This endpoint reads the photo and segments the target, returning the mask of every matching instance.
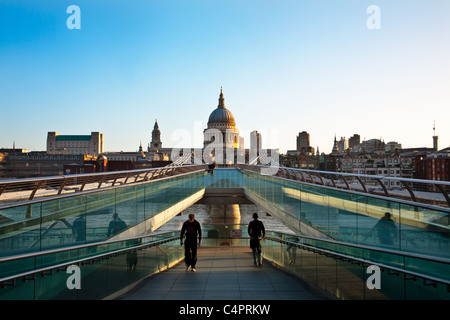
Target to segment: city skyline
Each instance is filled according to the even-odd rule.
[[[450,128],[444,124],[450,115],[450,22],[448,18],[450,3],[439,1],[336,1],[332,3],[316,1],[192,1],[135,1],[125,4],[115,1],[4,1],[0,6],[0,109],[1,113],[0,148],[18,147],[39,151],[45,151],[47,132],[56,131],[66,135],[87,134],[96,131],[105,134],[105,151],[134,151],[150,142],[154,121],[158,119],[163,147],[202,147],[209,114],[216,108],[219,93],[222,86],[226,105],[233,114],[246,148],[250,147],[250,132],[257,130],[261,134],[264,148],[279,148],[282,153],[296,149],[296,136],[303,131],[310,133],[310,145],[326,153],[331,153],[334,139],[359,134],[362,140],[379,139],[401,143],[404,148],[433,146],[433,124],[439,137],[439,150],[450,146]],[[81,29],[68,29],[67,20],[72,16],[66,10],[71,4],[80,7]],[[380,29],[370,29],[367,24],[373,14],[367,10],[372,4],[379,8]]]

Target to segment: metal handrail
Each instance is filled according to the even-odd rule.
[[[315,253],[331,256],[334,258],[343,260],[354,261],[360,264],[372,265],[376,265],[382,268],[393,271],[399,273],[403,273],[405,276],[404,280],[413,280],[415,281],[417,277],[424,279],[424,283],[427,280],[432,282],[435,287],[435,283],[440,283],[447,286],[447,291],[450,292],[450,281],[448,280],[435,277],[416,272],[410,271],[392,266],[369,260],[355,257],[324,249],[318,248],[310,245],[302,244],[281,239],[272,237],[266,237],[266,239],[273,241],[290,245],[305,250],[312,251]],[[412,276],[411,278],[407,278],[406,275]]]
[[[306,174],[309,178],[310,183],[325,186],[331,186],[325,182],[331,183],[334,188],[345,189],[353,191],[359,191],[368,194],[379,194],[372,188],[367,188],[363,181],[365,179],[370,179],[378,184],[381,189],[381,194],[391,198],[402,198],[409,197],[414,203],[427,203],[431,202],[444,203],[450,208],[450,196],[447,190],[450,189],[450,182],[428,180],[388,177],[376,175],[372,175],[354,174],[342,172],[334,172],[283,167],[279,166],[277,176],[281,176],[290,180],[308,182],[305,178]],[[80,174],[39,178],[33,178],[9,180],[0,181],[0,196],[10,191],[20,191],[29,190],[28,200],[33,200],[36,196],[38,190],[45,188],[54,190],[52,195],[61,195],[64,188],[72,186],[81,186],[76,190],[72,189],[70,193],[75,193],[84,191],[87,184],[98,184],[96,189],[108,187],[108,183],[115,186],[119,179],[124,179],[121,184],[127,184],[150,180],[163,177],[168,174],[172,175],[177,171],[191,170],[199,167],[206,168],[206,165],[181,165],[177,162],[169,166],[158,168],[118,171],[102,173]],[[417,186],[423,184],[434,187],[438,192],[428,194],[442,194],[444,198],[424,198],[416,194],[410,184]],[[401,183],[404,190],[409,193],[402,195],[388,190],[382,181],[395,181]],[[256,171],[262,168],[272,168],[269,166],[259,165],[237,164],[236,168],[246,168],[252,171]],[[353,190],[346,178],[350,177],[355,178],[361,187]],[[334,176],[341,179],[345,183],[341,186],[337,185],[336,181],[332,178]],[[318,176],[318,181],[313,180],[313,176]],[[18,199],[11,198],[6,201],[14,201]],[[136,179],[129,179],[134,176]]]
[[[168,238],[130,247],[107,252],[97,255],[70,261],[60,264],[29,271],[18,274],[0,278],[0,287],[14,286],[16,279],[23,278],[25,282],[29,276],[34,276],[30,279],[35,279],[35,275],[40,273],[44,277],[46,272],[53,270],[61,271],[61,269],[74,264],[82,264],[88,261],[92,263],[106,259],[115,255],[122,254],[132,251],[140,250],[161,244],[180,239],[178,235]],[[414,279],[417,277],[433,282],[437,282],[446,285],[449,291],[450,281],[416,272],[406,270],[377,262],[351,256],[305,244],[289,241],[274,237],[267,236],[266,239],[277,242],[286,244],[317,253],[353,261],[370,265],[374,264],[380,267],[409,275]],[[281,232],[270,230],[266,230],[269,232],[310,240],[316,240],[335,244],[348,246],[411,257],[423,259],[430,261],[450,264],[450,260],[446,259],[422,255],[360,245],[333,240]],[[154,234],[100,242],[70,247],[60,249],[56,249],[10,257],[0,258],[0,263],[50,254],[79,249],[89,248],[95,246],[141,239],[174,232],[170,231],[159,234]],[[11,280],[13,284],[8,284]]]
[[[160,236],[167,234],[173,233],[175,231],[164,231],[166,232],[147,234],[147,235],[116,239],[112,240],[108,240],[77,245],[64,247],[55,249],[50,249],[42,251],[21,254],[19,255],[3,257],[0,257],[0,263],[17,260],[37,257],[50,254],[54,254],[74,250],[79,250],[97,246],[102,245],[107,245],[120,242],[138,240],[151,237]]]
[[[409,252],[389,249],[375,247],[367,245],[364,245],[341,241],[328,238],[320,238],[316,237],[284,232],[283,231],[267,230],[266,229],[266,233],[273,233],[278,234],[289,237],[295,237],[307,240],[319,241],[328,243],[361,249],[376,251],[383,253],[385,253],[403,256],[403,257],[414,258],[426,260],[432,262],[436,262],[448,264],[450,265],[450,259],[431,256]],[[202,224],[202,226],[222,226],[231,225],[228,223],[208,223],[206,224]],[[247,224],[230,224],[235,226],[247,227]],[[247,238],[245,237],[240,237],[239,239]]]
[[[151,179],[144,179],[137,181],[135,180],[131,182],[126,183],[119,185],[112,185],[110,186],[102,184],[104,185],[100,188],[90,189],[87,190],[81,189],[76,192],[72,192],[63,194],[55,194],[49,195],[44,198],[42,197],[38,199],[34,198],[21,201],[14,202],[14,200],[9,201],[6,205],[0,205],[0,210],[9,208],[31,204],[57,199],[61,199],[66,197],[70,197],[82,194],[86,194],[99,191],[100,190],[104,191],[107,190],[120,188],[125,187],[132,185],[138,185],[143,183],[147,183],[155,181],[160,181],[168,179],[173,178],[174,175],[166,176],[165,174],[160,177],[156,179],[155,175],[152,175]],[[196,166],[192,165],[194,166],[189,166],[192,171],[184,172],[177,174],[178,177],[194,173],[205,171],[204,166]],[[181,171],[181,168],[188,167],[186,166],[180,167],[177,169]]]
[[[268,232],[272,232],[277,234],[281,234],[285,236],[291,237],[295,237],[304,239],[309,240],[325,242],[338,245],[342,245],[346,246],[360,249],[376,251],[390,254],[399,255],[404,257],[421,259],[433,262],[445,263],[450,265],[450,259],[431,256],[409,252],[389,249],[381,248],[365,245],[358,244],[347,242],[326,238],[321,238],[315,237],[284,232],[280,231],[268,230]]]
[[[170,166],[155,168],[130,170],[83,174],[77,174],[39,178],[10,179],[0,181],[0,196],[10,192],[28,191],[21,197],[32,201],[35,198],[38,190],[45,188],[53,190],[51,194],[61,195],[63,189],[72,186],[79,186],[79,190],[72,189],[70,193],[82,192],[87,184],[98,184],[96,189],[104,188],[107,183],[115,185],[120,178],[126,180],[121,184],[129,184],[137,182],[142,175],[141,181],[147,181],[151,179],[164,177],[168,173],[174,170],[179,171],[190,170],[194,170],[198,168],[206,168],[206,165],[183,165],[175,164]],[[18,199],[13,197],[5,199],[3,201],[13,201]],[[149,173],[153,173],[150,177],[149,178]],[[134,180],[129,178],[135,177]]]
[[[314,170],[294,168],[288,167],[278,166],[278,169],[294,170],[294,171],[314,173],[321,173],[321,174],[345,176],[354,177],[358,176],[358,177],[374,179],[392,180],[409,182],[441,185],[450,186],[450,182],[448,181],[431,180],[419,179],[415,179],[395,177],[390,177],[375,175],[359,174],[355,174],[343,172],[326,171]],[[240,164],[237,166],[249,166],[259,168],[271,168],[270,166],[262,165],[252,165]]]
[[[391,201],[394,199],[398,203],[415,206],[419,207],[433,210],[437,210],[446,213],[450,213],[450,208],[440,206],[436,206],[425,203],[412,201],[404,200],[404,198],[397,198],[393,196],[383,196],[371,193],[365,193],[359,190],[355,191],[356,190],[350,190],[329,186],[320,186],[321,188],[332,189],[338,189],[344,192],[350,192],[358,195],[365,196],[382,200]],[[297,181],[279,176],[274,177],[281,180],[290,181]],[[305,182],[301,182],[305,184],[309,184],[311,183]],[[254,171],[245,170],[244,171],[252,172]]]
[[[5,277],[0,279],[0,287],[15,286],[15,279],[23,278],[26,282],[28,276],[33,276],[32,279],[34,279],[35,275],[40,273],[44,276],[45,272],[53,270],[61,271],[61,269],[75,264],[76,265],[82,264],[88,261],[92,263],[96,261],[107,259],[113,256],[126,253],[132,251],[140,250],[179,239],[179,236],[175,236],[168,238],[154,241],[142,244],[103,253],[96,255],[70,261],[63,263],[29,271]],[[28,258],[38,257],[39,256],[73,250],[77,250],[87,248],[94,246],[109,244],[119,242],[124,242],[134,240],[138,240],[149,237],[154,237],[155,233],[151,235],[148,235],[122,239],[118,240],[112,240],[64,248],[60,249],[56,249],[21,255],[3,258],[0,258],[0,263]],[[12,285],[7,283],[13,281]],[[169,234],[173,232],[165,232]]]
[[[311,183],[325,187],[329,187],[337,189],[360,192],[366,194],[372,195],[377,194],[374,190],[367,188],[363,181],[365,179],[371,179],[377,182],[382,190],[381,194],[384,194],[386,197],[400,199],[410,198],[413,203],[440,203],[439,207],[446,207],[450,208],[450,196],[448,190],[450,190],[450,182],[442,181],[403,178],[389,177],[374,175],[369,175],[355,174],[340,172],[332,172],[316,170],[310,170],[278,166],[278,171],[275,177],[296,181],[302,181],[303,183]],[[426,198],[414,193],[421,190],[414,190],[410,185],[427,185],[435,188],[440,191],[433,193],[428,190],[421,192],[426,192],[430,195],[435,194],[442,194],[444,198]],[[393,192],[389,192],[385,185],[383,184],[382,180],[389,181],[396,181],[401,183],[404,191],[408,191],[404,195]],[[256,172],[262,168],[272,168],[269,166],[257,165],[253,166],[240,164],[236,167],[240,169],[245,169],[252,172]],[[361,184],[361,189],[353,190],[347,180],[348,176],[354,178]],[[331,178],[331,176],[343,179],[344,183],[342,186],[337,185],[336,181]],[[321,182],[315,182],[311,175],[317,175]],[[310,178],[310,182],[305,179],[303,174],[307,174]],[[301,178],[298,174],[293,175],[289,173],[290,171],[301,174]],[[331,185],[327,185],[324,181],[330,181]]]
[[[356,176],[366,178],[378,178],[388,180],[394,180],[410,182],[421,183],[436,184],[445,185],[450,187],[450,182],[448,181],[431,180],[419,179],[401,178],[393,177],[389,177],[377,175],[357,174],[351,173],[331,171],[312,170],[308,169],[303,169],[291,167],[286,167],[279,165],[278,168],[281,169],[295,170],[295,171],[315,173],[328,174],[340,175],[345,176],[350,176],[354,177]],[[255,165],[239,164],[239,165],[256,167],[263,168],[272,168],[271,166],[263,165]]]

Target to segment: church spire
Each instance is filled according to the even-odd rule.
[[[162,147],[161,137],[161,132],[156,118],[155,121],[154,127],[152,132],[152,136],[151,143],[149,146],[148,151],[152,151],[161,149]]]
[[[223,93],[222,87],[221,86],[221,90],[219,98],[219,103],[218,108],[225,108]]]

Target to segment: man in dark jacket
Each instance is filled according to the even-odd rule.
[[[253,254],[253,258],[255,266],[261,266],[262,264],[261,249],[261,245],[260,241],[261,237],[265,238],[265,231],[264,224],[258,220],[258,216],[256,212],[253,215],[254,220],[249,223],[248,228],[248,233],[250,237],[250,246],[252,250]]]
[[[183,245],[183,238],[186,237],[185,242],[185,255],[186,271],[189,271],[190,268],[193,273],[197,270],[195,268],[197,260],[197,234],[198,236],[198,245],[202,244],[201,243],[202,236],[200,223],[195,220],[194,214],[189,214],[189,220],[184,222],[181,230],[180,239],[180,244]]]

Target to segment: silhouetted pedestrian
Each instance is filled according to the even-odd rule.
[[[215,160],[214,162],[208,165],[208,171],[211,175],[212,177],[214,174],[214,170],[216,167],[216,165]]]
[[[264,225],[258,218],[257,213],[253,213],[253,220],[249,223],[248,228],[248,233],[250,237],[250,246],[252,250],[253,254],[253,260],[255,266],[262,266],[261,248],[261,244],[260,240],[265,237],[265,230]]]
[[[192,273],[196,271],[197,253],[197,237],[199,246],[201,244],[202,234],[200,223],[196,220],[194,214],[189,214],[189,219],[183,223],[180,236],[180,245],[183,245],[183,239],[185,236],[185,257],[186,271],[189,271],[191,269]]]

